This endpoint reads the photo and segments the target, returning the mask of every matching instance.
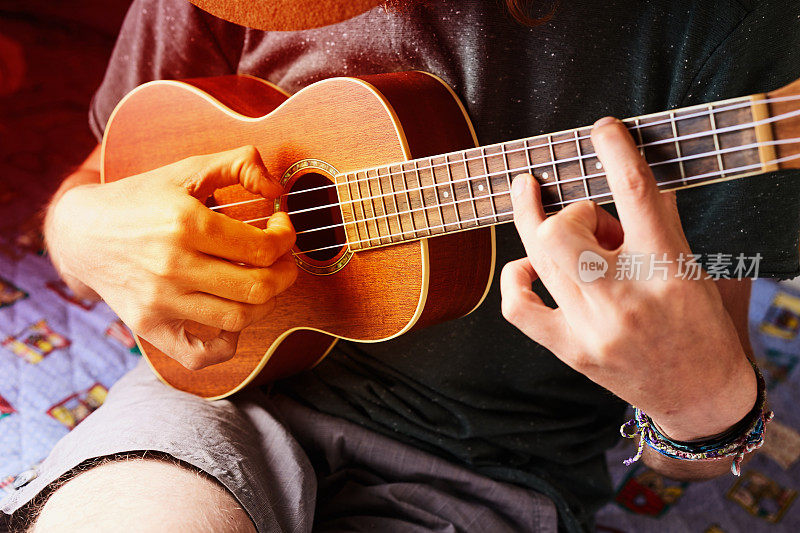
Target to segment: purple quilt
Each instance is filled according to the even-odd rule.
[[[96,145],[87,127],[86,110],[94,88],[98,85],[127,0],[90,0],[55,2],[44,0],[4,0],[0,9],[0,499],[10,489],[16,475],[43,460],[56,441],[102,403],[109,387],[139,359],[131,335],[106,305],[77,301],[60,281],[41,249],[37,213],[64,175]],[[713,481],[689,484],[670,481],[639,464],[626,468],[620,463],[635,452],[628,440],[609,452],[609,465],[617,490],[615,501],[604,508],[597,518],[599,532],[704,532],[709,533],[800,532],[800,504],[796,501],[800,483],[800,410],[797,405],[800,398],[800,296],[785,285],[762,280],[754,285],[750,320],[754,346],[768,382],[770,400],[777,417],[768,430],[767,444],[744,468],[740,479],[727,475]]]
[[[12,490],[11,483],[16,475],[41,461],[57,441],[103,402],[109,387],[137,362],[139,355],[130,332],[104,303],[95,304],[75,299],[58,277],[47,258],[20,249],[16,259],[0,253],[0,493]]]

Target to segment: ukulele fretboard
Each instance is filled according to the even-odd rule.
[[[351,249],[360,250],[507,222],[513,219],[510,191],[512,178],[521,172],[531,172],[540,184],[546,213],[554,213],[571,203],[587,199],[602,203],[612,202],[612,198],[603,168],[595,153],[590,137],[591,127],[584,127],[563,132],[539,136],[337,175],[336,182],[347,237]],[[624,120],[662,190],[680,189],[772,170],[766,164],[774,158],[774,149],[770,151],[771,129],[763,124],[767,116],[766,105],[759,103],[758,96],[737,99]]]

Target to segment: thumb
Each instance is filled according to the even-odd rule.
[[[187,190],[193,197],[203,200],[209,196],[217,189],[233,185],[241,185],[249,192],[269,198],[274,198],[284,193],[283,188],[270,174],[266,168],[257,149],[250,145],[214,154],[192,157],[176,163],[183,167],[182,177],[179,177],[179,184]]]
[[[527,258],[522,258],[508,263],[502,270],[500,278],[501,296],[502,294],[501,310],[504,318],[530,338],[557,354],[564,352],[565,348],[565,340],[570,339],[569,326],[560,308],[553,309],[545,305],[541,298],[532,289],[532,283],[539,277]]]

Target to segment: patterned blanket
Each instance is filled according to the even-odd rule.
[[[636,454],[631,440],[625,440],[608,453],[609,466],[617,487],[615,502],[605,507],[597,517],[598,531],[639,531],[682,532],[693,531],[709,533],[800,532],[800,504],[796,501],[800,483],[800,410],[797,405],[800,394],[800,371],[797,367],[800,355],[800,292],[786,284],[780,284],[767,280],[755,280],[750,308],[750,333],[757,359],[765,377],[771,409],[775,411],[775,420],[769,424],[764,446],[749,463],[743,466],[741,478],[728,474],[714,480],[700,483],[681,483],[668,480],[638,462],[628,468],[622,465],[623,460]]]
[[[0,493],[13,490],[11,485],[16,474],[28,469],[42,460],[57,441],[103,402],[109,387],[134,365],[139,356],[131,333],[105,304],[96,304],[76,299],[61,281],[46,258],[21,250],[16,258],[0,255],[0,388]]]
[[[107,306],[77,300],[61,282],[41,250],[36,213],[66,172],[96,144],[86,125],[86,109],[93,90],[98,84],[127,0],[83,0],[79,2],[52,2],[48,0],[5,0],[0,8],[0,258],[0,498],[11,489],[14,477],[42,460],[57,441],[103,402],[108,388],[139,360],[130,333]],[[796,408],[800,395],[800,291],[762,279],[754,287],[750,318],[754,346],[769,386],[770,401],[777,418],[769,426],[767,444],[744,468],[740,479],[727,475],[709,482],[688,484],[669,481],[639,464],[626,469],[621,461],[635,453],[629,440],[609,452],[609,466],[617,488],[616,499],[599,513],[597,531],[633,531],[733,533],[800,531],[800,506],[796,498],[800,485],[800,409]]]

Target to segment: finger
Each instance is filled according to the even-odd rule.
[[[573,282],[561,272],[549,254],[549,250],[539,241],[538,230],[546,221],[541,199],[539,183],[528,173],[517,175],[512,184],[512,201],[514,217],[514,222],[530,262],[552,295],[559,301],[564,301],[575,296],[578,292]]]
[[[664,210],[669,218],[679,221],[672,229],[672,238],[677,245],[679,251],[686,253],[690,252],[690,247],[685,235],[680,218],[677,201],[676,191],[665,191],[661,193],[661,199]]]
[[[238,302],[252,304],[264,304],[291,286],[297,278],[298,268],[292,255],[288,254],[278,258],[269,268],[256,268],[213,259],[203,255],[193,262],[191,267],[192,277],[190,288],[195,291],[211,294],[221,298]]]
[[[645,251],[645,246],[664,240],[665,229],[681,224],[665,210],[655,179],[649,166],[639,152],[625,125],[620,121],[611,117],[607,117],[595,123],[591,136],[598,157],[603,165],[625,235],[626,242]]]
[[[200,220],[198,224],[201,229],[189,235],[190,243],[195,249],[206,254],[258,267],[266,267],[271,265],[280,257],[288,253],[294,247],[296,235],[288,215],[284,212],[277,212],[270,216],[265,229],[260,229],[227,216],[205,209],[199,214]]]
[[[607,250],[615,250],[623,244],[624,238],[624,234],[620,221],[600,206],[594,203],[597,217],[597,227],[595,232],[595,236],[601,247]]]
[[[530,173],[524,173],[515,177],[512,184],[512,201],[514,221],[523,243],[528,242],[535,247],[535,233],[538,227],[546,218],[541,200],[540,186]]]
[[[504,317],[527,336],[556,353],[563,350],[562,340],[569,337],[568,326],[560,309],[552,309],[546,306],[539,296],[533,291],[531,286],[538,276],[526,257],[506,264],[501,273],[500,281],[502,300],[502,312]]]
[[[174,359],[189,370],[197,370],[227,361],[234,357],[236,350],[239,336],[239,332],[222,331],[214,337],[204,340],[188,331],[184,320],[174,320],[157,325],[141,336],[163,353]]]
[[[242,147],[215,154],[191,157],[178,163],[182,169],[186,169],[186,174],[178,176],[179,184],[184,187],[193,196],[203,201],[217,189],[238,184],[243,186],[247,190],[252,193],[261,195],[267,198],[274,198],[284,193],[283,188],[270,174],[266,168],[257,149],[253,146],[242,146]]]
[[[607,271],[611,254],[601,246],[596,235],[600,228],[599,208],[594,202],[583,201],[570,204],[559,213],[550,217],[539,226],[536,233],[537,239],[560,270],[571,278],[574,282],[589,281],[581,270],[581,265],[586,261],[599,262],[605,265],[603,272]],[[599,278],[591,276],[590,281],[595,281]],[[604,224],[608,224],[607,219],[602,219]]]
[[[246,304],[229,300],[205,293],[196,292],[184,295],[172,302],[168,303],[171,312],[178,318],[194,321],[200,324],[225,331],[239,332],[251,325],[262,320],[274,310],[275,306],[274,298],[263,304]]]

